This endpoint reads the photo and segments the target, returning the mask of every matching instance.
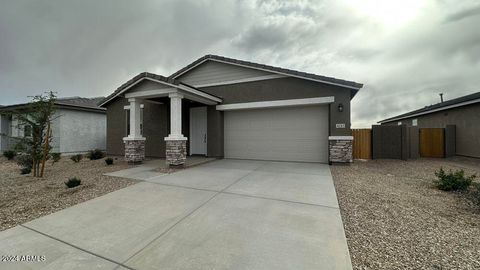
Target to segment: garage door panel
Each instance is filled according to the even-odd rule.
[[[295,161],[327,162],[328,156],[327,152],[328,146],[328,106],[309,106],[307,107],[298,107],[233,111],[229,111],[225,112],[225,157],[232,158]]]

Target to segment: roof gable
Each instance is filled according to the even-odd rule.
[[[180,81],[187,83],[196,87],[203,87],[218,84],[258,78],[263,78],[266,76],[274,75],[274,73],[250,68],[243,67],[215,61],[204,61],[176,78]]]
[[[352,89],[356,92],[364,85],[356,82],[343,80],[331,77],[324,76],[287,69],[251,62],[230,58],[214,55],[205,55],[183,68],[168,77],[176,80],[186,73],[207,61],[213,61],[237,66],[247,68],[258,70],[266,72],[288,76],[295,77],[303,79],[315,81],[347,88]]]

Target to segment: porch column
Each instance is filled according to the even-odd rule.
[[[169,94],[170,102],[170,132],[169,136],[165,138],[166,144],[166,164],[176,166],[179,165],[184,165],[186,160],[186,144],[187,138],[183,136],[182,131],[182,103],[183,95],[177,92]]]
[[[136,98],[129,98],[128,100],[130,104],[129,114],[130,116],[129,122],[130,124],[129,135],[123,139],[125,146],[125,161],[134,163],[141,162],[145,159],[145,142],[146,138],[141,135],[141,131],[140,124],[141,126],[140,109],[140,100]]]

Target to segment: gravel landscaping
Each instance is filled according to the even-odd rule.
[[[390,160],[357,161],[349,166],[336,165],[331,167],[335,183],[351,257],[354,269],[480,269],[480,209],[466,198],[465,194],[440,191],[432,183],[435,178],[434,172],[441,167],[445,169],[464,169],[467,175],[475,173],[480,177],[480,159],[456,158],[448,159],[421,159],[412,161]]]
[[[0,160],[0,230],[4,230],[17,225],[77,204],[136,183],[135,181],[102,175],[106,173],[128,168],[127,163],[119,159],[114,161],[113,165],[107,166],[104,159],[98,160],[93,160],[83,159],[79,163],[75,163],[67,157],[63,157],[60,161],[54,164],[48,161],[46,165],[45,178],[35,178],[29,175],[20,175],[20,167],[13,161],[9,161],[2,157]],[[77,177],[81,179],[81,185],[73,188],[68,189],[64,183],[71,177]]]

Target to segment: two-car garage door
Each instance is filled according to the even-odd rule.
[[[225,157],[230,158],[291,161],[321,162],[326,163],[328,160],[328,105],[322,105],[320,106],[307,106],[262,109],[240,110],[225,111],[224,119]]]

